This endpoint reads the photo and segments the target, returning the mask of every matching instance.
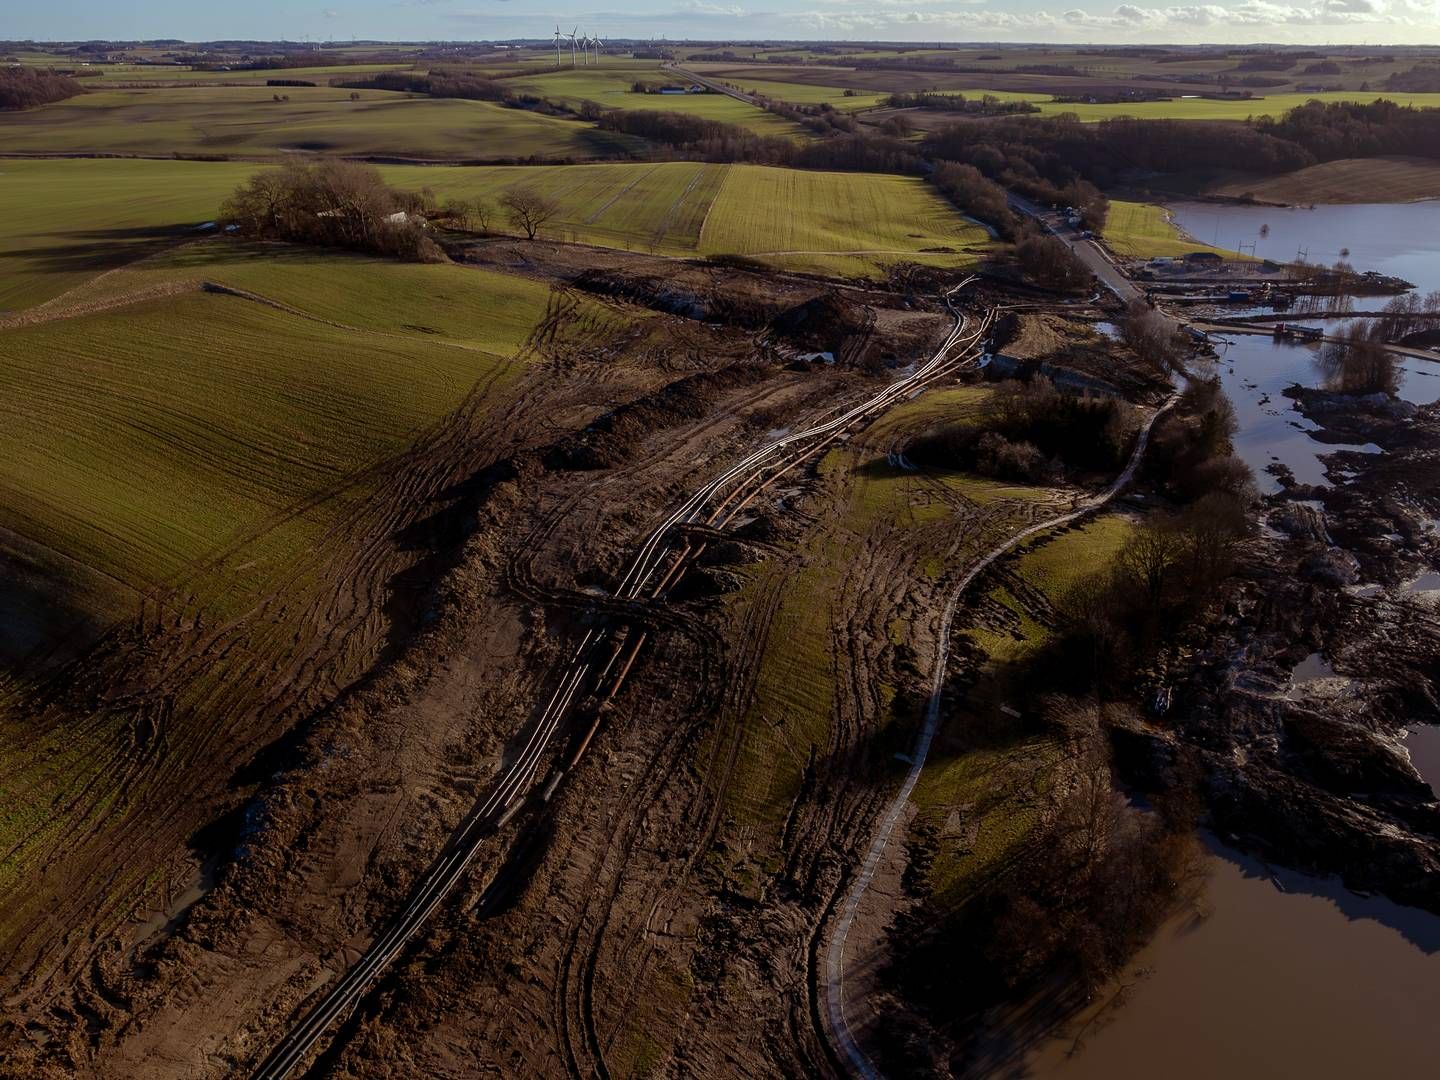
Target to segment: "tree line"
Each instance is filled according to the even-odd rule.
[[[406,71],[381,72],[358,78],[336,77],[330,80],[330,86],[354,90],[375,89],[399,92],[421,93],[434,97],[497,102],[503,105],[551,114],[565,114],[571,111],[539,96],[517,92],[503,85],[502,81],[485,75],[436,68],[426,73]]]
[[[24,109],[67,99],[84,92],[83,87],[76,79],[56,73],[52,70],[17,66],[13,67],[0,67],[0,109],[7,110]]]
[[[978,98],[967,97],[963,94],[928,91],[908,92],[893,93],[884,101],[887,107],[898,109],[916,108],[920,109],[959,112],[979,116],[1019,115],[1037,113],[1041,111],[1034,103],[1021,100],[1003,100],[988,93]]]
[[[1277,119],[1261,118],[1255,129],[1262,134],[1297,146],[1315,161],[1400,155],[1440,158],[1440,109],[1420,109],[1381,99],[1370,103],[1309,101]]]

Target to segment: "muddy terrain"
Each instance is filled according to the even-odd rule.
[[[828,936],[920,723],[939,612],[965,568],[1020,530],[1074,508],[1110,478],[1072,469],[1030,486],[915,467],[905,456],[918,439],[971,412],[996,381],[1040,378],[1077,396],[1152,411],[1172,400],[1160,373],[1096,325],[1118,313],[978,284],[964,296],[970,313],[1007,309],[986,336],[988,368],[973,361],[758,486],[727,518],[681,530],[688,569],[660,598],[627,604],[612,595],[638,545],[686,496],[758,446],[867,398],[933,354],[955,321],[933,290],[833,284],[749,269],[539,243],[495,242],[472,246],[463,257],[551,282],[557,311],[582,292],[635,317],[625,332],[593,338],[556,320],[529,345],[537,361],[501,416],[460,410],[363,508],[364,556],[321,567],[315,644],[256,701],[233,706],[249,737],[225,744],[185,811],[136,815],[137,845],[172,869],[165,907],[136,903],[123,925],[65,937],[52,928],[82,917],[125,849],[92,850],[56,871],[61,905],[41,913],[7,957],[12,1007],[0,1059],[14,1076],[196,1077],[247,1074],[382,933],[521,743],[588,630],[614,628],[620,676],[569,716],[537,776],[565,767],[485,838],[456,888],[309,1058],[312,1076],[842,1075],[826,1004]],[[1301,403],[1340,443],[1378,443],[1388,455],[1337,455],[1327,489],[1289,488],[1260,507],[1265,523],[1212,612],[1145,686],[1167,688],[1161,709],[1119,709],[1104,728],[1120,779],[1143,793],[1197,789],[1215,829],[1290,866],[1345,873],[1347,883],[1440,911],[1438,808],[1395,740],[1406,724],[1435,716],[1440,619],[1403,585],[1434,565],[1438,506],[1423,467],[1440,438],[1440,416],[1378,400],[1362,410],[1315,393]],[[1095,770],[1055,756],[1047,722],[1008,710],[984,647],[957,635],[945,674],[941,754],[958,759],[1004,735],[1022,746],[976,803],[958,803],[938,831],[908,815],[857,914],[844,981],[852,1027],[883,1064],[961,1065],[964,1051],[893,974],[915,943],[929,941],[922,883],[939,844],[973,846],[984,811],[1021,812],[1041,825]],[[111,634],[60,672],[38,715],[56,719],[100,701],[127,711],[132,749],[163,737],[168,686],[265,629],[265,607],[226,627],[158,616]],[[996,565],[959,621],[1001,640],[1064,629],[1066,613],[1016,568],[1044,537]],[[1124,512],[1128,529],[1166,496],[1147,480]],[[1293,672],[1321,653],[1325,677],[1297,683]]]
[[[1385,454],[1342,451],[1330,456],[1327,487],[1290,484],[1266,502],[1264,533],[1249,555],[1218,618],[1187,663],[1169,731],[1134,749],[1137,769],[1163,768],[1171,744],[1178,739],[1201,747],[1209,770],[1208,795],[1216,826],[1242,844],[1288,866],[1341,876],[1346,885],[1440,913],[1440,807],[1401,746],[1406,728],[1440,721],[1440,614],[1424,585],[1440,563],[1435,455],[1440,446],[1440,411],[1377,395],[1367,398],[1295,389],[1302,414],[1322,426],[1321,441],[1376,444]]]

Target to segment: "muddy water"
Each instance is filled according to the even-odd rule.
[[[1107,1080],[1150,1075],[1175,1080],[1302,1076],[1310,1080],[1435,1076],[1437,1057],[1434,1020],[1440,1013],[1440,918],[1376,898],[1359,898],[1334,882],[1277,870],[1216,845],[1208,857],[1210,877],[1199,909],[1165,927],[1122,980],[1130,986],[1121,1005],[1081,1018],[1080,1049],[1072,1056],[1077,1030],[1044,1044],[1031,1057],[1025,1075],[1063,1080]]]
[[[1083,1016],[1068,1033],[1037,1048],[1021,1072],[1051,1080],[1101,1080],[1154,1075],[1173,1080],[1303,1076],[1310,1080],[1434,1076],[1440,1071],[1434,1023],[1440,1012],[1440,917],[1349,892],[1336,882],[1271,868],[1217,844],[1206,857],[1210,875],[1200,905],[1205,915],[1174,920],[1147,946],[1122,981],[1129,986],[1121,1001]],[[1259,256],[1289,260],[1306,247],[1312,262],[1334,262],[1346,246],[1356,266],[1405,277],[1425,291],[1440,288],[1440,202],[1376,207],[1330,207],[1301,211],[1197,205],[1175,207],[1177,220],[1200,239],[1231,248],[1254,239]],[[1278,488],[1263,469],[1274,460],[1288,465],[1302,483],[1326,484],[1322,456],[1341,448],[1312,438],[1313,428],[1282,394],[1287,385],[1319,385],[1313,349],[1238,334],[1222,350],[1219,371],[1240,423],[1236,450],[1253,468],[1262,491]],[[1405,742],[1417,770],[1440,794],[1440,727],[1416,727]],[[1401,396],[1422,405],[1440,399],[1440,367],[1411,361]],[[1298,687],[1332,675],[1323,656],[1311,655],[1293,673]],[[1426,576],[1412,591],[1440,590],[1440,579]],[[1268,238],[1259,237],[1260,224],[1270,225]]]
[[[1440,199],[1402,204],[1321,205],[1309,210],[1181,202],[1170,206],[1176,222],[1199,241],[1234,251],[1253,242],[1257,257],[1291,262],[1302,251],[1311,263],[1331,264],[1343,258],[1341,251],[1349,249],[1348,259],[1356,268],[1401,277],[1415,284],[1422,293],[1440,288],[1440,258],[1436,257],[1437,240],[1440,236]],[[1263,226],[1268,226],[1268,234],[1261,236]]]

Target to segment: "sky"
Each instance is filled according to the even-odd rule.
[[[918,42],[973,41],[1168,43],[1440,44],[1440,0],[1232,0],[1174,5],[1098,0],[808,0],[609,0],[614,6],[580,0],[572,7],[556,7],[551,0],[249,0],[237,4],[190,0],[50,0],[25,4],[5,0],[0,38],[46,40],[180,38],[188,40],[244,39],[337,40],[467,40],[549,36],[557,22],[608,37],[723,39],[856,39]]]

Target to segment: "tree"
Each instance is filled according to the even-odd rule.
[[[509,189],[501,196],[500,203],[513,227],[523,230],[527,239],[533,241],[542,227],[560,213],[561,208],[558,202],[544,195],[535,188],[522,186]]]
[[[1185,352],[1185,340],[1181,331],[1165,315],[1138,298],[1131,302],[1120,324],[1120,338],[1145,362],[1163,375],[1178,367]]]
[[[1377,331],[1383,331],[1383,327],[1353,326],[1342,332],[1339,340],[1328,343],[1322,348],[1317,362],[1325,376],[1327,386],[1333,391],[1346,394],[1396,393],[1402,373]]]
[[[1228,576],[1232,568],[1237,543],[1248,531],[1247,499],[1223,490],[1215,490],[1204,495],[1182,511],[1176,524],[1189,577],[1189,591],[1192,597],[1205,597]]]
[[[1061,240],[1048,236],[1029,236],[1016,246],[1016,257],[1024,274],[1038,284],[1061,291],[1073,292],[1089,287],[1092,275]]]
[[[1135,532],[1122,548],[1117,559],[1118,572],[1140,591],[1153,615],[1158,618],[1172,571],[1183,554],[1184,546],[1180,533],[1170,520],[1149,520]]]
[[[489,232],[493,221],[493,206],[485,200],[449,199],[444,206],[444,215],[459,229],[485,234]]]
[[[221,205],[221,222],[235,226],[241,235],[379,252],[421,261],[434,261],[444,257],[419,222],[390,220],[397,208],[424,206],[426,195],[395,191],[387,186],[375,167],[356,163],[329,159],[309,164],[294,163],[255,174]]]

